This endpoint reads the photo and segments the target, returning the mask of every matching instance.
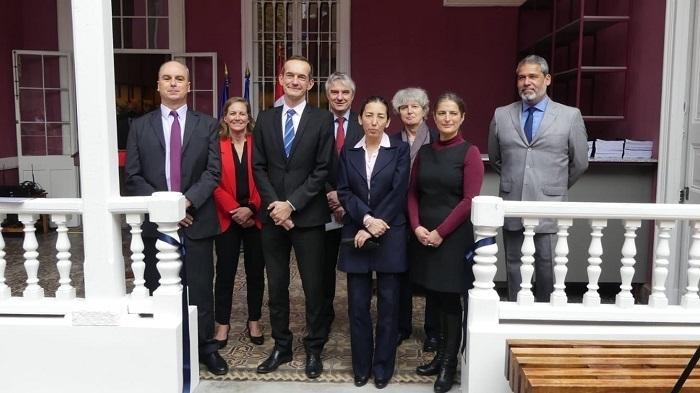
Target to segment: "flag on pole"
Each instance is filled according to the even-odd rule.
[[[248,65],[246,65],[246,67],[244,75],[244,86],[243,97],[248,103],[250,106],[250,75],[251,77],[250,71],[248,67]]]
[[[282,43],[278,43],[277,49],[276,66],[276,76],[282,75],[285,59],[285,54],[284,47]],[[281,106],[284,104],[283,96],[284,92],[283,88],[279,81],[279,78],[275,78],[275,98],[274,107]]]
[[[219,109],[218,114],[220,120],[224,115],[223,111],[224,107],[225,102],[229,99],[229,79],[227,66],[225,63],[224,68],[225,70],[224,75],[224,80],[220,96]]]

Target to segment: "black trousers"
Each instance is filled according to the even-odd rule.
[[[216,350],[211,344],[207,345],[211,340],[214,334],[213,291],[213,278],[214,274],[213,259],[213,237],[202,239],[192,239],[185,235],[186,254],[183,265],[186,270],[189,295],[189,304],[198,307],[198,339],[201,355]],[[144,273],[145,285],[151,293],[158,287],[160,276],[156,267],[157,260],[156,256],[157,250],[155,246],[157,238],[143,237],[145,269]]]
[[[223,233],[217,236],[215,240],[215,248],[217,257],[214,289],[215,303],[215,321],[222,325],[228,325],[231,317],[232,297],[236,274],[238,267],[241,244],[243,242],[244,264],[246,277],[247,299],[248,321],[258,321],[261,317],[261,311],[264,288],[264,261],[259,230],[256,226],[244,228],[233,222],[230,227]]]
[[[372,273],[347,273],[348,309],[350,326],[353,373],[358,376],[369,376],[371,372],[376,380],[380,379],[389,380],[392,376],[394,371],[396,347],[396,339],[398,332],[398,316],[399,306],[398,302],[400,279],[399,274],[377,272],[377,321],[374,335],[372,331],[372,322],[370,309],[372,293]]]
[[[264,223],[261,234],[262,242],[268,281],[269,307],[272,336],[278,349],[283,352],[292,352],[293,335],[289,328],[289,310],[290,253],[293,246],[305,296],[306,326],[307,335],[303,339],[307,353],[320,353],[328,335],[328,330],[322,314],[323,308],[323,286],[324,226],[318,226],[303,228],[296,227],[288,231],[279,226]]]
[[[399,334],[404,337],[409,337],[412,333],[413,313],[412,315],[413,303],[412,299],[413,295],[413,284],[410,278],[409,272],[400,273],[400,291],[399,300],[400,304],[399,319]],[[424,325],[424,330],[426,337],[438,337],[439,331],[439,317],[434,298],[426,290],[425,294]]]
[[[341,229],[336,229],[325,232],[325,248],[323,282],[323,312],[324,322],[328,327],[328,331],[335,317],[335,313],[333,304],[335,296],[336,282],[336,269],[337,265],[339,248],[341,239]]]

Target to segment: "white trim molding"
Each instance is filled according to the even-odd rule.
[[[448,7],[492,7],[496,6],[501,7],[518,7],[523,4],[526,0],[443,0],[443,6]]]
[[[18,158],[19,157],[16,156],[12,157],[8,157],[0,158],[0,171],[13,169],[17,169],[18,167]]]

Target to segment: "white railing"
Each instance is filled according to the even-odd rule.
[[[505,201],[498,197],[478,196],[472,202],[472,219],[476,240],[497,236],[506,216],[522,218],[524,229],[520,272],[523,280],[515,302],[500,301],[494,282],[498,250],[498,242],[476,249],[473,268],[475,279],[474,288],[470,290],[467,340],[468,346],[462,373],[463,392],[509,392],[503,373],[505,338],[615,339],[700,339],[700,297],[697,290],[700,277],[700,205],[555,202],[527,202]],[[535,303],[531,282],[534,269],[534,230],[540,219],[555,219],[558,228],[554,262],[554,288],[548,303]],[[636,304],[631,289],[636,263],[636,233],[645,219],[656,223],[655,249],[651,273],[651,293],[647,304]],[[680,305],[671,305],[667,295],[667,280],[671,263],[670,237],[687,224],[691,235],[688,261],[673,262],[687,271],[687,281],[682,284]],[[620,289],[613,304],[601,304],[598,284],[604,252],[607,256],[620,252],[619,269]],[[568,234],[574,220],[586,220],[590,226],[590,240],[587,260],[569,260]],[[580,304],[570,302],[565,291],[568,264],[587,264],[587,290]],[[623,244],[616,250],[603,250],[601,239],[609,220],[622,220],[625,230]]]
[[[7,263],[4,237],[0,234],[0,347],[7,362],[0,359],[0,378],[8,392],[23,391],[28,384],[38,391],[47,391],[51,384],[34,378],[32,371],[23,366],[26,354],[41,352],[47,356],[60,355],[42,377],[44,381],[55,381],[56,390],[64,390],[69,386],[84,386],[75,391],[83,391],[97,379],[110,382],[107,391],[183,391],[183,321],[182,286],[179,274],[182,265],[177,247],[160,240],[156,242],[160,285],[151,296],[144,285],[144,247],[140,227],[147,213],[160,232],[179,241],[178,223],[185,215],[185,198],[179,193],[161,192],[148,197],[117,197],[106,201],[102,208],[109,211],[110,222],[104,222],[105,228],[97,228],[98,235],[83,233],[83,239],[103,240],[104,250],[117,250],[118,255],[85,255],[84,261],[73,261],[66,223],[69,215],[87,215],[82,199],[33,199],[18,203],[0,202],[0,219],[9,214],[16,214],[23,225],[23,266],[28,279],[22,283],[10,283],[25,288],[10,287],[5,277]],[[34,227],[39,215],[48,215],[56,227],[55,262],[59,285],[54,297],[45,296],[45,283],[39,273],[39,249]],[[120,231],[116,230],[117,236],[98,236],[109,224],[119,228],[123,214],[131,230],[131,267],[134,274],[134,289],[127,294]],[[190,347],[191,387],[196,387],[198,380],[197,324],[195,307],[188,307]],[[84,299],[77,297],[71,274],[72,263],[83,263],[85,288],[105,286],[122,290],[86,292]],[[114,377],[115,368],[128,373],[136,384]]]

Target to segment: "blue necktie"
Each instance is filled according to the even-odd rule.
[[[295,134],[293,121],[292,120],[293,115],[296,113],[292,108],[287,111],[287,115],[285,123],[284,140],[284,146],[286,157],[289,157],[291,149]]]
[[[527,109],[528,115],[525,122],[524,129],[525,135],[528,141],[528,143],[531,143],[533,138],[533,114],[535,110],[538,110],[534,107],[531,107]]]

